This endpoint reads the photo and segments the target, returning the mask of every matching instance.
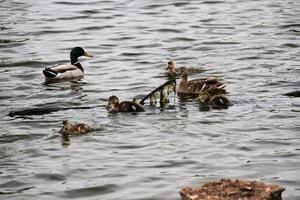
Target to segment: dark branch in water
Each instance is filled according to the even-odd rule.
[[[171,84],[175,83],[176,86],[176,80],[177,79],[173,79],[171,80],[170,80],[164,83],[155,89],[153,90],[142,99],[139,103],[143,105],[144,104],[144,100],[145,101],[152,95],[154,95],[154,93],[160,90],[161,90],[166,86],[170,84]]]
[[[81,107],[56,107],[38,108],[32,108],[15,111],[10,111],[12,112],[8,113],[8,116],[13,117],[17,115],[21,116],[28,115],[40,115],[49,114],[53,112],[61,111],[61,110],[78,109],[89,109],[97,107],[100,107],[98,106],[83,106]]]
[[[284,94],[285,96],[296,97],[300,97],[300,91],[294,91],[292,92],[291,92]]]

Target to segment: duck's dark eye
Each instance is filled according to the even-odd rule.
[[[171,65],[173,63],[170,61],[169,60],[168,65]]]

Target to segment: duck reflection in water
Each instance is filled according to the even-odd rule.
[[[83,90],[82,86],[87,83],[79,79],[71,79],[73,80],[61,81],[50,81],[44,82],[44,84],[46,87],[47,85],[46,90],[58,90],[56,89],[63,90],[69,90],[69,89],[75,92],[79,92]]]

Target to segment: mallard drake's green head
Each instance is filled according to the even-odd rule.
[[[77,62],[78,62],[78,57],[84,56],[89,57],[93,57],[92,55],[84,51],[85,50],[81,47],[75,47],[71,50],[70,54],[71,64],[73,64]]]

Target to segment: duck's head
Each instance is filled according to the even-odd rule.
[[[61,123],[63,123],[63,127],[64,126],[70,122],[67,120],[65,120]]]
[[[201,91],[197,99],[199,99],[201,103],[208,103],[210,101],[211,97],[209,93],[207,92],[202,91],[202,93]]]
[[[93,57],[92,55],[88,53],[81,47],[76,47],[72,49],[70,53],[71,64],[73,64],[77,62],[78,61],[78,57],[84,56],[89,57]]]
[[[108,103],[106,107],[107,110],[110,111],[118,110],[119,101],[118,97],[113,95],[114,96],[110,96],[108,100]]]
[[[175,67],[175,62],[173,61],[169,61],[167,64],[166,72],[167,71],[174,71]]]
[[[61,132],[63,136],[68,136],[69,130],[71,126],[70,122],[67,120],[65,120],[61,123],[63,123],[63,128],[62,126]]]

